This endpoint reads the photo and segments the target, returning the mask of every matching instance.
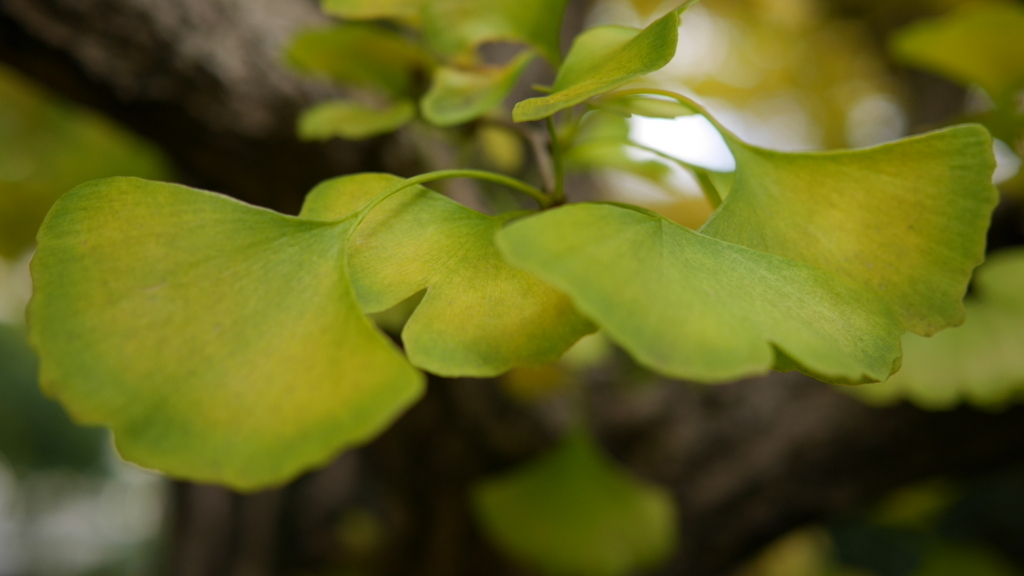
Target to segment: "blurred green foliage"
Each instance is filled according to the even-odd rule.
[[[739,571],[737,576],[1021,576],[1024,572],[1024,489],[1024,469],[1017,468],[965,480],[935,478],[897,489],[865,509],[854,511],[826,525],[801,528],[777,540]]]
[[[44,397],[37,384],[37,362],[21,328],[0,324],[0,457],[5,459],[18,471],[25,473],[38,470],[57,469],[98,472],[107,436],[103,429],[85,429],[74,425],[56,402]]]
[[[55,99],[8,68],[0,66],[0,256],[14,258],[33,244],[37,229],[53,202],[62,194],[84,181],[117,175],[130,175],[165,180],[170,174],[168,165],[158,151],[141,139],[117,127],[99,115]]]

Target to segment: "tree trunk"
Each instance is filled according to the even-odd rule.
[[[926,413],[907,407],[871,410],[831,387],[796,375],[777,375],[713,388],[666,381],[636,382],[626,359],[618,358],[591,374],[585,391],[588,414],[605,446],[640,475],[670,487],[678,500],[685,539],[665,574],[721,575],[769,540],[803,523],[825,519],[909,481],[940,473],[972,473],[1024,458],[1024,408],[991,415],[963,409],[947,413]],[[336,89],[295,77],[281,63],[281,49],[296,30],[325,23],[312,1],[293,0],[0,0],[0,58],[63,94],[105,112],[161,145],[173,157],[186,181],[276,209],[294,212],[312,184],[327,177],[358,171],[413,172],[418,164],[399,136],[363,143],[303,144],[295,139],[293,126],[298,110]],[[508,400],[494,381],[432,379],[426,398],[374,443],[341,456],[334,464],[279,490],[244,497],[216,487],[176,484],[174,503],[175,528],[170,573],[174,576],[268,576],[335,563],[359,567],[372,574],[441,576],[527,574],[487,545],[472,521],[466,505],[466,488],[481,476],[505,470],[551,446],[563,426],[558,400],[530,407]]]

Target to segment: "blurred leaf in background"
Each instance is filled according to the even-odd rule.
[[[569,433],[555,449],[518,469],[480,483],[473,494],[473,502],[477,516],[488,536],[505,552],[522,563],[552,576],[621,576],[656,566],[667,558],[675,547],[678,533],[674,500],[665,489],[637,479],[603,452],[588,431],[581,429]]]
[[[0,66],[0,257],[14,258],[33,245],[36,231],[53,202],[62,194],[84,181],[116,175],[129,175],[155,179],[166,179],[170,173],[168,165],[158,151],[138,137],[118,128],[98,115],[50,97],[41,89],[28,83],[12,70]]]
[[[100,429],[85,429],[75,426],[56,402],[44,397],[37,384],[37,360],[20,328],[0,324],[0,452],[17,471],[26,472],[36,470],[65,468],[80,471],[99,472],[101,458],[107,438],[106,432]]]

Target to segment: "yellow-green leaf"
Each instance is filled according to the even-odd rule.
[[[546,574],[557,576],[622,576],[640,570],[653,568],[669,558],[678,537],[675,503],[667,490],[636,478],[605,454],[585,431],[570,433],[555,449],[523,467],[479,484],[473,492],[474,507],[478,518],[489,537],[506,553]]]
[[[674,10],[642,31],[622,26],[602,26],[591,29],[578,36],[558,73],[550,95],[526,100],[516,105],[512,116],[518,122],[542,119],[621,86],[635,79],[664,67],[675,56],[680,20],[678,12]]]
[[[472,57],[478,46],[486,42],[502,41],[522,43],[531,47],[551,62],[558,62],[560,58],[560,39],[563,16],[568,0],[428,0],[423,7],[424,30],[428,43],[439,53],[448,57]]]
[[[872,289],[891,306],[907,329],[926,336],[963,321],[962,300],[974,268],[984,260],[985,234],[999,195],[991,182],[995,164],[990,135],[980,126],[959,126],[863,150],[816,153],[781,153],[747,145],[728,133],[725,137],[737,161],[736,179],[719,209],[700,231],[704,234],[753,249],[797,260],[836,274]]]
[[[437,68],[434,73],[432,86],[421,102],[422,113],[425,119],[435,125],[445,127],[464,123],[475,119],[489,112],[501,104],[515,86],[525,69],[534,58],[533,52],[525,52],[504,66],[465,70],[454,67],[444,66]]]
[[[401,100],[382,108],[370,106],[350,100],[336,100],[319,104],[304,111],[299,118],[298,133],[300,138],[307,141],[321,141],[336,138],[351,140],[362,140],[397,130],[415,118],[416,112],[415,103],[409,100]]]
[[[433,64],[423,49],[401,34],[383,27],[366,23],[346,23],[329,28],[307,31],[297,36],[288,50],[288,57],[292,64],[302,71],[323,76],[343,84],[377,89],[394,96],[405,96],[414,92],[417,75]]]
[[[724,381],[767,372],[774,367],[793,368],[791,360],[807,373],[832,382],[884,381],[895,369],[900,355],[899,340],[903,328],[885,303],[868,289],[802,263],[703,236],[652,213],[615,205],[579,204],[556,209],[515,222],[498,234],[498,245],[512,264],[534,273],[570,295],[577,307],[642,364],[670,376],[706,382]]]
[[[426,293],[405,326],[401,337],[412,364],[439,375],[485,377],[500,374],[515,366],[543,364],[554,361],[578,339],[595,328],[577,313],[568,298],[533,276],[506,264],[494,244],[494,235],[511,216],[490,217],[471,210],[420,186],[393,195],[372,211],[354,235],[348,263],[359,302],[368,313],[385,310],[426,289]],[[364,174],[327,181],[310,193],[301,215],[305,218],[330,221],[345,217],[402,179],[385,174]]]
[[[1024,248],[995,254],[978,270],[974,284],[974,292],[966,301],[967,320],[962,327],[947,330],[930,338],[907,334],[904,339],[905,356],[902,369],[887,382],[851,389],[859,397],[876,404],[892,404],[904,398],[925,409],[950,409],[964,402],[985,408],[998,407],[1020,398],[1024,392]]]
[[[245,491],[280,484],[311,468],[322,465],[344,449],[374,437],[423,393],[423,378],[369,322],[356,303],[344,264],[345,241],[353,221],[330,223],[305,221],[246,205],[223,196],[170,184],[122,178],[87,183],[66,194],[55,206],[42,227],[32,272],[36,290],[29,308],[31,339],[41,357],[41,385],[81,423],[111,427],[124,458],[189,480],[222,483]]]
[[[353,20],[388,19],[393,19],[414,25],[419,22],[424,0],[321,0],[321,7],[325,13],[342,18]]]
[[[890,48],[894,55],[905,63],[930,70],[966,84],[977,84],[986,90],[992,98],[1001,103],[1009,102],[1015,92],[1024,89],[1024,7],[1014,2],[979,2],[965,4],[956,10],[938,18],[917,22],[897,32],[891,39]]]

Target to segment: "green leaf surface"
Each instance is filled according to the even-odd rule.
[[[435,69],[432,86],[421,102],[422,115],[434,125],[446,127],[465,123],[484,115],[502,104],[514,87],[534,57],[532,52],[524,52],[505,66],[467,70],[446,66]]]
[[[704,382],[724,381],[764,373],[776,366],[793,368],[791,360],[806,372],[827,381],[852,383],[884,380],[899,366],[899,338],[904,330],[887,305],[872,291],[800,262],[760,252],[701,235],[647,211],[611,205],[577,203],[514,222],[498,235],[498,245],[511,263],[536,274],[570,295],[577,307],[641,363],[666,375]]]
[[[922,408],[934,410],[951,409],[965,402],[984,408],[1000,407],[1020,398],[1024,392],[1024,248],[995,254],[977,271],[973,293],[966,301],[967,320],[962,327],[944,331],[930,338],[907,334],[904,339],[905,356],[902,369],[887,382],[851,389],[852,393],[872,404],[887,405],[906,399]]]
[[[426,288],[427,292],[401,332],[406,351],[413,364],[438,375],[487,377],[500,374],[515,366],[542,364],[554,361],[581,337],[595,328],[575,311],[568,298],[533,276],[506,264],[494,244],[494,235],[513,215],[492,217],[480,214],[425,188],[415,187],[393,195],[372,211],[354,235],[348,261],[358,301],[367,312],[384,311]],[[309,194],[301,217],[329,221],[346,217],[381,192],[402,181],[393,175],[365,174],[329,180]]]
[[[364,105],[358,102],[346,100],[336,100],[319,104],[303,111],[298,122],[298,132],[300,139],[308,141],[321,141],[337,138],[358,141],[395,131],[413,120],[416,115],[416,104],[409,100],[401,100],[383,108]]]
[[[588,30],[577,37],[558,73],[550,95],[526,100],[517,104],[513,112],[514,121],[521,122],[542,119],[621,86],[637,78],[662,68],[672,60],[676,51],[680,18],[674,10],[642,31],[622,26],[602,26]]]
[[[637,479],[606,455],[585,431],[571,433],[552,451],[521,468],[479,484],[472,495],[475,511],[487,534],[508,554],[546,574],[561,576],[623,576],[636,570],[653,568],[668,558],[675,545],[678,534],[674,501],[667,490]]]
[[[424,0],[321,0],[321,7],[325,13],[342,18],[353,20],[393,19],[416,25],[419,21]]]
[[[530,46],[552,63],[560,62],[560,39],[563,17],[568,0],[430,0],[423,5],[423,21],[426,38],[432,48],[446,57],[473,58],[476,50],[482,43],[500,41],[521,43]]]
[[[61,401],[79,423],[109,426],[125,459],[189,480],[222,483],[245,491],[280,484],[311,468],[326,463],[344,449],[374,437],[423,393],[423,378],[369,322],[356,303],[344,265],[344,245],[353,221],[330,223],[305,221],[246,205],[223,196],[170,184],[122,178],[91,182],[69,192],[55,206],[42,227],[32,272],[36,290],[29,309],[31,339],[41,358],[41,381],[46,392]]]
[[[984,260],[985,234],[999,194],[991,183],[995,165],[991,138],[983,128],[971,125],[955,127],[863,150],[810,153],[782,153],[746,145],[731,135],[725,137],[737,161],[736,178],[722,205],[700,232],[733,243],[809,264],[873,289],[891,306],[908,330],[926,336],[964,321],[962,300],[974,268]]]
[[[966,84],[977,84],[986,90],[993,99],[1000,103],[1007,103],[1016,92],[1024,88],[1024,7],[1017,3],[1007,2],[979,2],[966,4],[954,11],[938,18],[917,22],[898,31],[891,39],[890,48],[896,58],[908,64],[932,71]]]
[[[373,24],[361,23],[345,23],[330,28],[311,30],[298,35],[289,48],[287,54],[289,61],[301,71],[320,75],[339,83],[380,90],[392,96],[406,96],[414,92],[417,74],[433,65],[430,58],[423,49],[400,33]]]

